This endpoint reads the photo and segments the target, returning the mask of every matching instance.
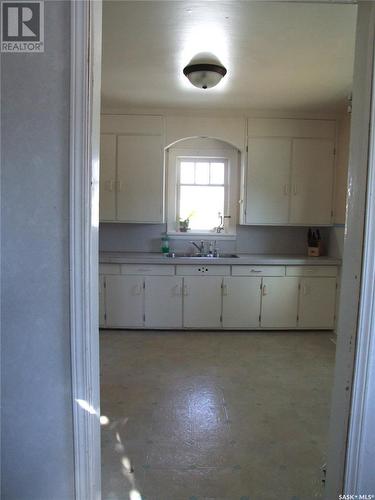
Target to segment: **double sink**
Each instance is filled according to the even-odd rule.
[[[232,258],[236,258],[240,257],[236,254],[227,253],[223,253],[215,255],[216,254],[200,253],[194,253],[194,254],[174,252],[170,252],[170,253],[165,254],[165,257],[174,259],[177,258],[184,258],[195,259],[199,258],[212,259],[217,260],[215,259]]]

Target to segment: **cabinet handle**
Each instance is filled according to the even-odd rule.
[[[224,284],[222,286],[222,292],[223,296],[227,296],[228,295],[228,291],[227,286],[228,285]]]
[[[136,295],[141,295],[142,291],[142,286],[140,285],[135,285],[133,289],[133,294]]]
[[[186,296],[188,295],[188,292],[187,285],[184,285],[183,288],[183,295]]]
[[[262,295],[265,296],[267,295],[267,290],[266,285],[263,285],[262,290]]]
[[[249,272],[254,273],[260,273],[263,271],[259,270],[251,269],[251,271]]]
[[[297,195],[298,191],[297,189],[297,185],[295,183],[293,186],[293,194],[296,195]]]
[[[289,188],[288,184],[284,184],[283,191],[284,191],[284,195],[287,196],[289,193]]]
[[[123,188],[123,181],[117,181],[117,190],[118,192],[122,192]]]
[[[306,285],[307,284],[304,284],[302,290],[304,296],[306,296],[308,293],[308,289]]]
[[[114,181],[112,180],[109,180],[105,181],[105,190],[108,191],[112,192],[114,188]]]
[[[179,286],[178,284],[174,286],[172,290],[172,295],[175,296],[180,296],[181,294],[181,289],[180,284]]]

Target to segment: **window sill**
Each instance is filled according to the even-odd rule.
[[[196,240],[200,239],[217,240],[236,240],[236,233],[226,233],[204,232],[194,232],[190,231],[185,233],[183,232],[168,231],[167,234],[170,239],[177,239]]]

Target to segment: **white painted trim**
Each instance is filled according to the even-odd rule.
[[[357,335],[357,349],[355,365],[351,414],[349,432],[344,492],[348,494],[363,494],[359,485],[360,467],[366,467],[373,468],[373,463],[364,463],[362,459],[366,445],[365,440],[365,431],[368,401],[372,397],[370,393],[370,368],[375,351],[375,284],[374,280],[375,272],[375,103],[373,99],[371,114],[371,132],[369,150],[369,162],[367,204],[366,210],[367,214],[365,232],[363,276],[361,294],[360,318]],[[375,96],[375,73],[374,71],[372,92]]]
[[[98,309],[98,179],[99,125],[101,30],[101,1],[71,1],[71,105],[70,128],[70,268],[71,344],[73,423],[75,470],[75,500],[101,500],[100,460],[99,357]]]
[[[363,334],[357,338],[359,309],[365,297],[360,295],[361,285],[362,272],[363,258],[363,243],[365,222],[369,215],[366,211],[366,200],[368,164],[368,153],[374,50],[374,35],[375,3],[363,1],[358,3],[353,95],[348,181],[348,191],[346,225],[340,295],[340,307],[338,319],[336,358],[329,435],[325,500],[333,500],[342,494],[345,482],[345,462],[352,460],[351,454],[354,450],[348,447],[348,428],[351,409],[351,394],[353,383],[354,366],[356,345],[362,350]]]

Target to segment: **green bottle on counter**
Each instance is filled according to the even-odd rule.
[[[165,254],[169,253],[169,238],[167,234],[165,233],[164,233],[161,239],[161,250],[163,254]]]

